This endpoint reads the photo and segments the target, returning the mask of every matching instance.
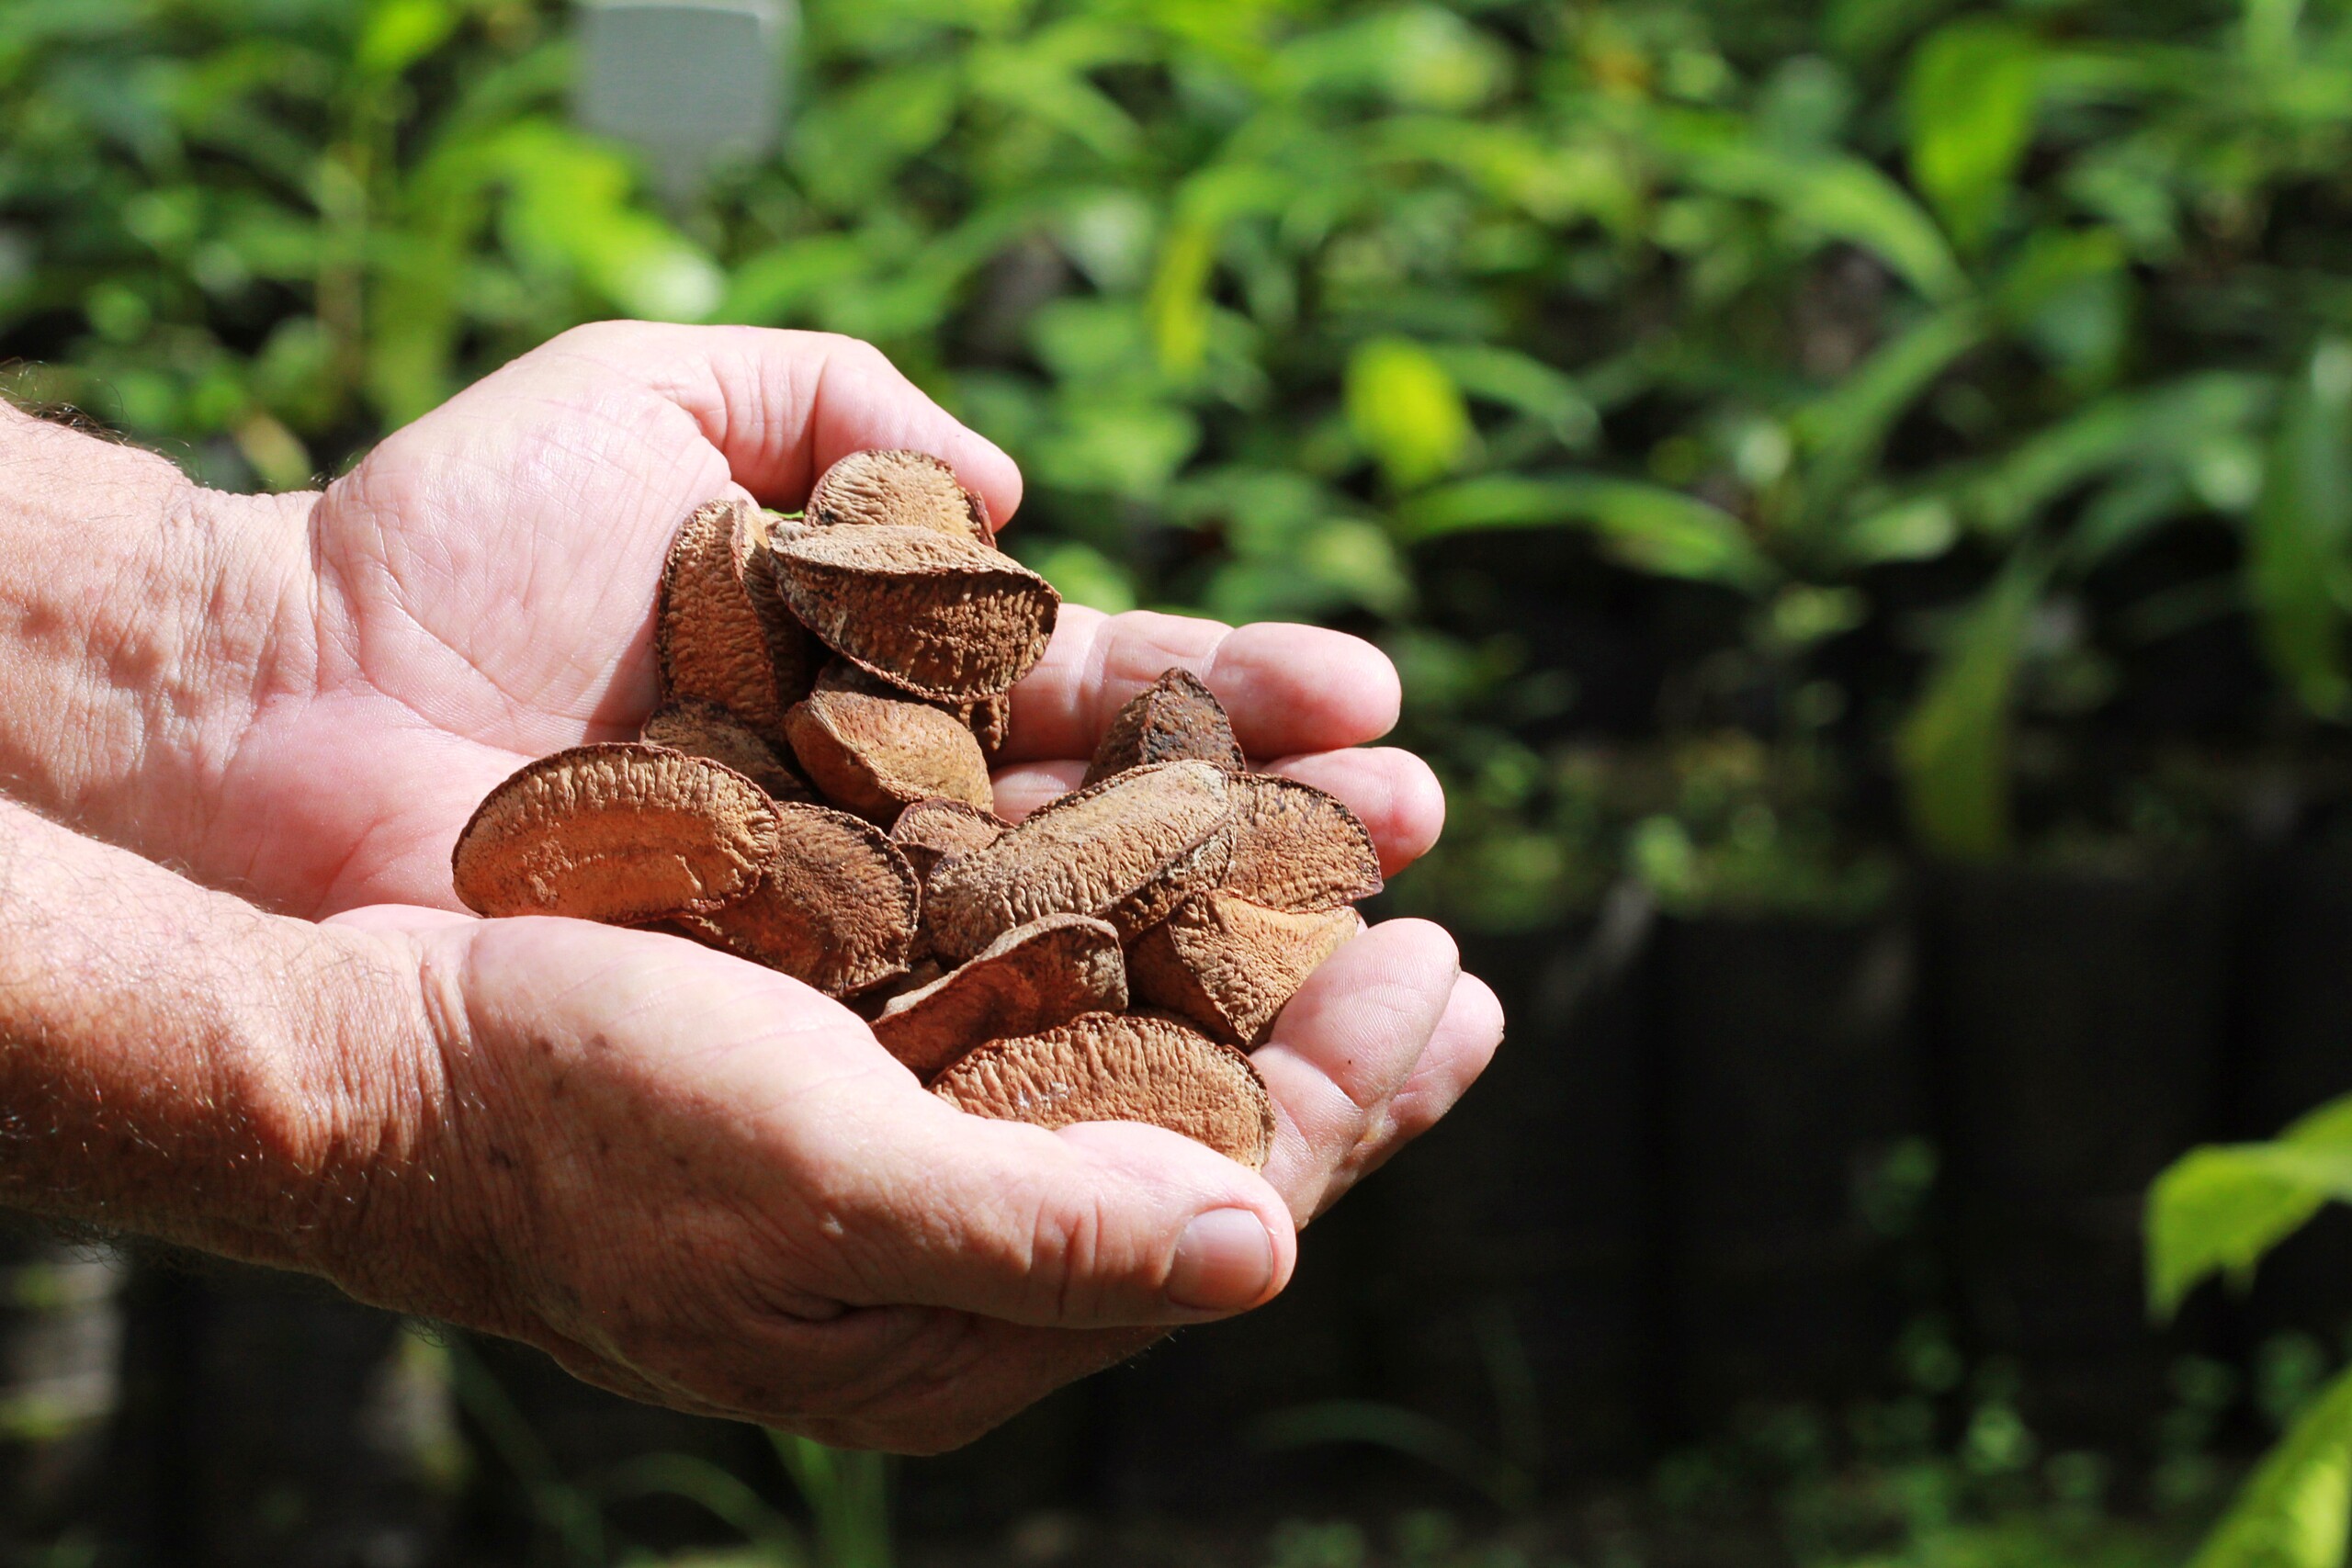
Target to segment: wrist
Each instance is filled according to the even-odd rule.
[[[0,455],[13,483],[0,508],[0,600],[16,613],[0,626],[0,789],[84,830],[151,857],[188,866],[209,882],[235,882],[238,869],[205,863],[204,835],[220,810],[220,778],[260,705],[284,685],[307,637],[300,573],[309,497],[237,497],[202,489],[158,456],[62,427],[0,406]]]

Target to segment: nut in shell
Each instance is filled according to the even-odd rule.
[[[1317,966],[1364,926],[1353,908],[1299,912],[1269,908],[1227,892],[1215,891],[1194,896],[1134,943],[1128,957],[1130,983],[1136,1001],[1178,1014],[1219,1040],[1250,1048],[1263,1042],[1282,1010]]]
[[[1368,829],[1344,803],[1315,787],[1274,774],[1250,773],[1234,777],[1231,856],[1220,886],[1258,903],[1288,910],[1330,909],[1373,897],[1384,887],[1378,854]]]
[[[959,481],[950,465],[928,454],[900,448],[852,453],[832,464],[818,480],[804,509],[807,520],[816,525],[910,525],[992,544],[994,536],[985,502]]]
[[[784,709],[803,692],[815,669],[810,640],[785,608],[771,569],[766,518],[742,502],[720,500],[697,508],[677,530],[665,561],[656,613],[655,646],[662,690],[666,697],[699,700],[726,707],[759,732],[776,735]]]
[[[927,887],[933,869],[944,858],[988,846],[1012,827],[992,813],[961,801],[935,797],[915,801],[899,813],[889,834]]]
[[[718,761],[748,777],[777,800],[808,800],[810,789],[770,742],[729,710],[711,703],[679,699],[658,708],[641,726],[640,739],[647,743]]]
[[[786,713],[784,731],[802,769],[826,799],[886,825],[911,802],[933,796],[957,800],[984,810],[994,803],[986,760],[970,730],[954,716],[926,703],[838,690],[818,692]]]
[[[831,996],[844,996],[871,987],[902,972],[907,966],[918,919],[920,893],[912,869],[875,826],[845,813],[813,805],[786,804],[774,807],[779,823],[773,849],[761,864],[756,884],[746,896],[718,909],[682,915],[679,922],[700,941],[786,974]]]
[[[1248,765],[1222,704],[1198,677],[1181,668],[1171,668],[1119,710],[1098,745],[1083,782],[1088,784],[1134,767],[1172,761],[1201,760],[1241,772]]]
[[[1058,610],[1059,597],[1045,580],[989,546],[922,527],[887,525],[805,529],[776,542],[772,553],[775,578],[786,606],[826,645],[856,664],[921,696],[959,704],[1004,693],[1043,656]]]
[[[454,889],[466,906],[487,916],[556,915],[621,924],[717,908],[749,893],[778,842],[778,808],[753,782],[717,762],[657,747],[620,742],[571,749],[529,763],[490,792],[460,834],[452,857]]]
[[[1270,1095],[1247,1056],[1172,1019],[1107,1011],[1087,1014],[1054,1030],[986,1044],[965,1055],[933,1080],[933,1092],[969,1113],[1054,1128],[1088,1121],[1147,1122],[1191,1137],[1254,1169],[1262,1168],[1270,1153],[1276,1124]]]
[[[991,1040],[1036,1033],[1089,1012],[1124,1010],[1129,998],[1117,931],[1106,922],[1078,915],[1052,915],[1009,931],[968,962],[925,987],[893,998],[873,1024],[876,1040],[919,1076],[929,1077],[972,1049]]]
[[[1175,762],[1130,771],[1055,800],[990,843],[941,862],[933,873],[926,900],[925,930],[936,951],[957,961],[973,955],[1007,931],[1048,913],[1077,913],[1109,919],[1127,940],[1159,919],[1188,894],[1218,885],[1225,870],[1232,810],[1230,774],[1208,762]]]

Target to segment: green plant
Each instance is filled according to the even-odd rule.
[[[2168,1317],[2199,1282],[2217,1274],[2245,1285],[2261,1258],[2332,1201],[2352,1201],[2352,1096],[2311,1111],[2267,1143],[2198,1147],[2161,1174],[2149,1194],[2146,1220],[2151,1309]],[[2258,1465],[2194,1560],[2194,1568],[2335,1568],[2345,1562],[2352,1533],[2352,1369],[2346,1369],[2305,1395],[2279,1442]]]
[[[673,209],[658,206],[629,155],[569,128],[564,11],[551,0],[21,0],[0,11],[0,332],[21,397],[73,404],[228,485],[304,483],[471,378],[573,321],[613,312],[825,329],[868,337],[1022,460],[1031,487],[1013,547],[1081,602],[1339,621],[1390,646],[1411,682],[1406,731],[1469,800],[1424,883],[1455,919],[1523,924],[1592,897],[1672,837],[1587,829],[1587,763],[1739,737],[1817,788],[1774,809],[1823,826],[1764,855],[1668,807],[1704,867],[1681,897],[1804,902],[1894,850],[2002,855],[2066,832],[2141,833],[2153,750],[2186,745],[2313,759],[2343,745],[2352,594],[2352,304],[2333,265],[2352,208],[2352,15],[2287,0],[2089,0],[1988,11],[1906,0],[1555,6],[1526,0],[808,0],[797,118],[779,156],[725,169]],[[2236,682],[2184,715],[2166,662],[2192,645]]]
[[[659,1452],[636,1456],[583,1483],[565,1479],[539,1438],[483,1363],[461,1340],[450,1343],[453,1390],[501,1462],[523,1487],[544,1543],[567,1568],[650,1567],[654,1562],[718,1568],[890,1568],[893,1553],[886,1458],[878,1453],[834,1450],[808,1438],[772,1430],[766,1434],[782,1470],[810,1516],[806,1531],[780,1513],[741,1476],[695,1455]],[[741,1546],[662,1559],[622,1548],[613,1540],[605,1516],[613,1504],[648,1496],[668,1496],[694,1504],[744,1540]]]

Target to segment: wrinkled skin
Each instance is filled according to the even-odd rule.
[[[1436,926],[1391,920],[1346,945],[1306,984],[1256,1060],[1278,1104],[1275,1155],[1259,1176],[1157,1128],[1105,1123],[1051,1132],[957,1115],[924,1091],[849,1011],[786,978],[671,937],[544,919],[481,922],[456,911],[447,861],[456,832],[485,793],[526,758],[632,733],[654,703],[650,611],[669,533],[696,503],[725,494],[792,508],[828,463],[860,447],[911,446],[944,457],[1002,521],[1018,508],[1018,472],[861,344],[807,333],[610,324],[568,333],[394,435],[321,496],[255,501],[235,517],[237,604],[254,605],[247,708],[196,735],[168,814],[126,784],[90,829],[297,918],[324,919],[355,973],[392,976],[321,1071],[340,1087],[287,1140],[365,1189],[348,1228],[298,1258],[367,1298],[538,1343],[587,1380],[678,1407],[757,1418],[832,1442],[926,1451],[956,1444],[1175,1325],[1249,1309],[1280,1291],[1295,1261],[1295,1230],[1447,1110],[1483,1066],[1500,1037],[1499,1010]],[[1367,823],[1392,874],[1434,841],[1443,804],[1428,768],[1405,752],[1367,747],[1396,716],[1396,672],[1369,644],[1328,631],[1071,610],[1043,662],[1015,690],[1009,743],[997,760],[998,808],[1014,818],[1078,781],[1110,716],[1170,664],[1195,670],[1226,705],[1250,757],[1344,798]],[[1183,1242],[1187,1221],[1220,1210],[1256,1219],[1216,1222]]]

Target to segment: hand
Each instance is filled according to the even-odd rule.
[[[539,1343],[583,1376],[661,1403],[755,1417],[838,1442],[947,1447],[1177,1323],[1248,1309],[1281,1289],[1295,1259],[1294,1231],[1453,1104],[1499,1040],[1499,1011],[1435,926],[1391,921],[1340,951],[1296,997],[1257,1060],[1277,1102],[1278,1141],[1262,1177],[1159,1129],[1103,1124],[1048,1132],[959,1115],[922,1090],[848,1011],[786,978],[671,938],[553,920],[477,921],[449,912],[448,846],[480,796],[528,757],[633,731],[653,700],[649,621],[662,554],[678,518],[716,494],[794,504],[826,463],[860,446],[910,445],[944,455],[1002,517],[1018,502],[1018,475],[861,345],[752,330],[605,326],[566,334],[393,437],[321,498],[256,502],[243,528],[198,513],[194,536],[236,559],[239,613],[207,616],[199,658],[176,660],[197,833],[157,840],[135,768],[112,764],[107,831],[288,908],[339,916],[325,931],[165,888],[94,851],[87,888],[125,884],[124,907],[160,911],[140,980],[98,1010],[74,968],[26,945],[17,1004],[30,1007],[17,1100],[85,1141],[0,1168],[17,1200],[329,1274],[368,1299]],[[1338,793],[1366,819],[1392,872],[1435,839],[1442,804],[1429,771],[1404,752],[1361,748],[1394,721],[1396,678],[1375,649],[1335,633],[1069,611],[1045,660],[1016,691],[999,801],[1015,816],[1075,779],[1110,713],[1171,662],[1194,668],[1227,703],[1251,756]],[[51,923],[59,953],[104,952],[124,925],[75,894]],[[160,994],[183,998],[129,1060],[108,1019]],[[105,1138],[120,1150],[192,1150],[148,1166],[69,1157]],[[139,730],[130,709],[110,756],[144,758],[179,737]],[[182,1027],[213,994],[231,998],[216,1022]]]

